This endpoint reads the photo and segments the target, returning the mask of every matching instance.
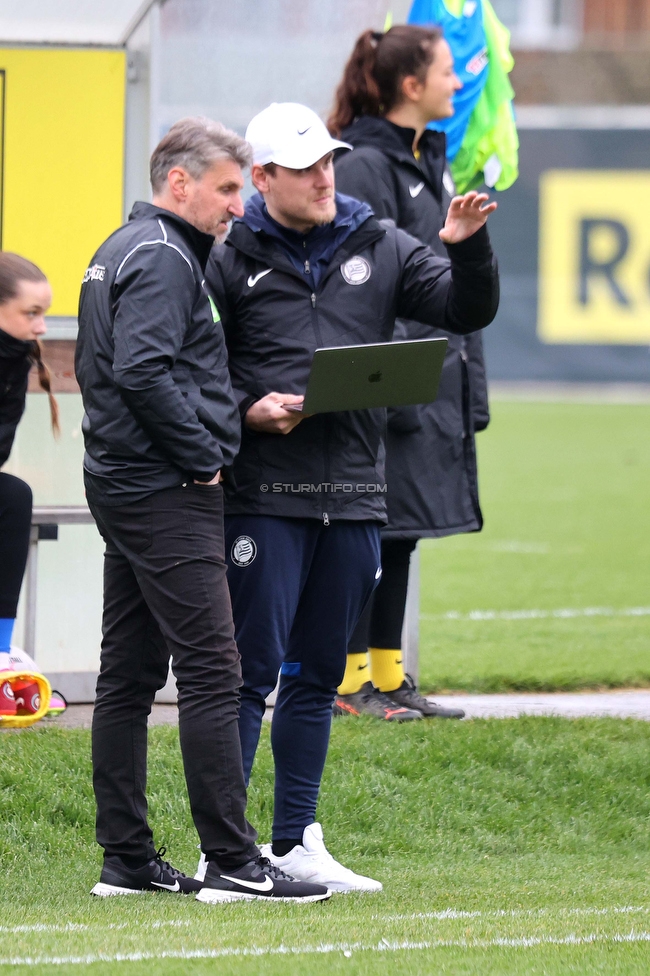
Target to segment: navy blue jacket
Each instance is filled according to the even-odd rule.
[[[247,201],[243,222],[255,233],[262,232],[278,243],[297,271],[315,290],[335,252],[355,230],[356,230],[374,213],[367,204],[341,194],[337,195],[337,213],[333,223],[313,227],[306,235],[278,223],[268,214],[262,195],[256,194]]]

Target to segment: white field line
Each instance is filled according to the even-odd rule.
[[[473,610],[466,613],[451,611],[441,614],[420,614],[421,619],[426,620],[481,621],[496,620],[519,620],[555,618],[559,619],[589,617],[633,617],[650,616],[650,607],[636,607],[617,609],[605,607],[591,607],[578,609],[568,608],[549,610],[534,609],[524,610],[506,610],[502,611],[490,610]]]
[[[372,920],[385,922],[396,921],[435,920],[442,921],[446,920],[486,918],[487,919],[549,917],[605,916],[612,914],[650,914],[650,908],[638,906],[623,906],[619,907],[550,909],[502,910],[488,912],[447,909],[437,912],[424,912],[388,915],[371,915]]]
[[[636,906],[616,906],[618,907],[588,908],[509,910],[501,910],[489,912],[456,910],[450,908],[435,912],[423,912],[406,914],[380,915],[372,915],[370,920],[385,922],[397,921],[434,920],[442,921],[455,919],[537,917],[545,916],[566,917],[618,914],[650,914],[650,907]],[[155,930],[165,927],[189,927],[195,923],[203,925],[204,920],[203,916],[192,919],[143,922],[135,920],[123,923],[100,924],[78,923],[53,924],[39,923],[30,925],[0,926],[0,934],[49,933],[66,933],[132,929],[140,927],[150,930]]]
[[[160,952],[144,952],[105,954],[91,954],[84,956],[33,956],[0,958],[0,966],[11,965],[35,966],[40,965],[88,965],[101,962],[131,962],[168,959],[212,959],[228,957],[251,957],[299,955],[323,955],[340,953],[349,958],[354,952],[390,952],[428,950],[451,948],[474,949],[507,948],[529,948],[547,945],[556,946],[577,946],[597,944],[629,944],[650,942],[650,931],[633,932],[609,935],[597,933],[580,936],[572,934],[561,937],[552,936],[484,939],[480,940],[460,939],[456,940],[414,941],[392,942],[384,938],[378,943],[369,944],[357,943],[338,943],[307,946],[266,946],[238,948],[168,950]]]
[[[192,924],[194,920],[172,920],[168,921],[141,922],[133,921],[122,923],[114,923],[103,925],[96,925],[84,923],[47,924],[43,923],[29,925],[7,926],[0,926],[0,934],[12,934],[44,932],[49,933],[63,933],[85,931],[123,930],[141,926],[153,930],[165,927],[186,927]]]

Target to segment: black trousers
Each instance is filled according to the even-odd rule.
[[[410,559],[411,555],[417,544],[417,540],[401,539],[390,540],[382,539],[381,550],[382,575],[380,581],[366,605],[348,644],[348,653],[366,653],[368,647],[391,649],[401,648],[401,638],[406,604]]]
[[[147,821],[146,781],[147,769],[147,721],[156,691],[165,685],[170,654],[178,688],[180,742],[192,815],[205,854],[229,871],[257,855],[256,833],[245,817],[246,798],[238,726],[241,667],[235,640],[224,555],[222,487],[188,485],[159,491],[138,502],[116,507],[88,503],[105,542],[103,640],[93,722],[93,772],[97,811],[97,840],[107,854],[146,858],[155,855],[152,831]]]
[[[32,507],[32,491],[26,483],[17,477],[4,473],[0,473],[0,618],[15,619],[28,552]]]

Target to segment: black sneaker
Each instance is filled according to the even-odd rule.
[[[447,708],[429,700],[420,694],[417,690],[414,682],[410,675],[406,675],[405,681],[399,688],[388,693],[395,703],[411,709],[415,709],[421,713],[423,717],[435,717],[453,719],[463,719],[466,713],[460,708]]]
[[[202,886],[200,882],[186,876],[162,859],[167,849],[161,847],[154,858],[141,868],[133,870],[126,867],[118,856],[106,856],[99,881],[90,893],[100,897],[135,894],[150,891],[164,891],[187,894],[199,891]]]
[[[331,898],[331,893],[326,886],[299,881],[286,874],[261,855],[231,872],[222,872],[214,861],[209,862],[204,882],[200,885],[201,889],[196,896],[197,900],[210,904],[243,900],[295,901],[303,903],[321,901]]]
[[[421,712],[409,706],[404,705],[393,700],[392,693],[388,694],[383,693],[373,686],[371,682],[366,682],[357,693],[345,695],[337,695],[334,702],[333,713],[336,716],[351,714],[356,716],[366,714],[383,720],[401,722],[423,718]]]

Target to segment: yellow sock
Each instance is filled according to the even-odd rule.
[[[401,686],[405,679],[405,674],[402,661],[402,649],[371,648],[369,649],[372,684],[382,692],[389,692],[395,690]]]
[[[368,653],[349,653],[347,657],[345,673],[341,684],[338,689],[338,693],[342,695],[346,695],[355,693],[360,690],[363,684],[370,679],[368,667]]]

